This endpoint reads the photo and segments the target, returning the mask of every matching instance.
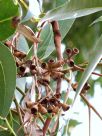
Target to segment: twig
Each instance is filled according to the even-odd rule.
[[[9,129],[5,127],[0,125],[0,129],[5,130],[3,131],[7,131]]]
[[[61,35],[59,29],[59,25],[57,21],[52,21],[54,22],[51,22],[53,30],[54,36],[54,41],[56,49],[57,54],[57,58],[58,60],[62,60],[63,57],[61,51]],[[61,83],[62,79],[60,77],[57,81],[57,84],[56,93],[60,93],[61,87]]]
[[[50,124],[52,119],[51,118],[47,118],[44,125],[43,130],[43,136],[45,136],[48,128]]]
[[[102,117],[97,110],[93,107],[91,103],[90,104],[86,97],[82,94],[80,94],[80,95],[88,106],[96,113],[98,117],[102,120]]]
[[[16,107],[19,117],[20,124],[23,125],[24,131],[25,135],[26,133],[26,131],[24,127],[23,122],[21,111],[18,103],[16,98],[14,98],[14,102],[16,106]]]
[[[89,119],[89,136],[91,136],[91,110],[89,106],[88,107]]]
[[[27,96],[26,95],[17,85],[16,87],[17,91],[22,94],[23,97]]]

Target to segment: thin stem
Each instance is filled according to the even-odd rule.
[[[52,25],[54,36],[54,41],[57,54],[57,58],[58,60],[62,60],[63,56],[61,52],[61,35],[59,29],[59,25],[57,21],[54,21],[51,23]],[[60,77],[57,81],[57,84],[56,93],[60,93],[61,88],[61,84],[62,80]]]
[[[9,129],[5,127],[0,125],[0,129],[5,130],[3,131],[7,131]]]
[[[89,136],[91,136],[91,110],[89,106],[88,107],[89,119]]]
[[[46,136],[46,133],[50,124],[52,119],[51,118],[47,118],[44,124],[43,131],[43,136]]]
[[[23,125],[23,121],[23,120],[20,108],[16,98],[14,98],[14,100],[16,107],[19,117],[20,124]],[[23,126],[24,130],[25,135],[26,134],[26,130],[25,130],[24,126]]]
[[[86,97],[82,94],[80,94],[80,95],[88,106],[96,113],[98,117],[102,120],[102,117],[97,110],[93,107],[91,103],[90,104]]]
[[[27,96],[26,95],[17,85],[16,87],[17,91],[22,94],[23,97]]]
[[[4,119],[5,121],[7,126],[12,134],[15,136],[18,136],[16,134],[10,125],[7,119],[5,117]]]

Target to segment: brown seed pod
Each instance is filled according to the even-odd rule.
[[[68,57],[69,59],[72,54],[72,50],[69,48],[66,49],[66,53]]]
[[[18,58],[21,59],[25,58],[26,56],[26,54],[20,51],[16,50],[15,49],[13,55]]]
[[[40,104],[38,106],[38,111],[42,114],[46,114],[47,113],[47,109],[43,106]]]
[[[73,84],[71,84],[71,85],[74,91],[76,91],[77,87],[78,87],[78,83],[77,82]]]
[[[50,82],[50,73],[47,73],[43,75],[42,80],[47,83],[49,84]]]
[[[60,72],[58,72],[52,71],[51,73],[51,77],[55,80],[59,79],[59,78],[63,77],[64,73]]]
[[[41,65],[41,68],[46,69],[48,68],[48,64],[43,62]]]
[[[35,115],[37,114],[38,110],[38,105],[34,105],[31,109],[31,113]]]
[[[69,110],[70,106],[66,104],[62,103],[60,103],[61,108],[62,106],[63,111],[65,111]]]
[[[49,105],[47,109],[48,113],[52,113],[53,111],[53,106],[51,105]]]
[[[34,102],[28,101],[26,103],[26,107],[31,109],[34,105]]]
[[[76,55],[80,52],[79,51],[77,48],[73,48],[72,53],[72,55]]]
[[[86,94],[89,89],[90,89],[90,85],[86,82],[81,92],[82,94]]]
[[[68,64],[71,68],[72,67],[74,66],[74,60],[73,59],[69,59]]]
[[[57,106],[53,106],[53,108],[52,112],[56,114],[58,113],[59,109],[59,107]]]

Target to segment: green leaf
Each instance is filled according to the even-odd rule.
[[[3,68],[1,61],[0,62],[0,114],[2,114],[3,105],[2,102],[4,101],[5,93],[5,86],[6,88],[5,83],[5,78]],[[3,94],[4,94],[4,95],[3,96]]]
[[[45,52],[52,38],[53,34],[53,33],[52,29],[51,24],[47,24],[49,25],[46,25],[43,29],[41,33],[40,39],[43,39],[42,44],[41,42],[38,46],[38,55],[41,59],[45,54]]]
[[[44,18],[41,19],[41,22],[43,22],[47,20],[51,20],[49,21],[56,20],[60,20],[71,19],[79,17],[88,15],[99,11],[102,10],[102,1],[100,0],[82,0],[84,1],[80,0],[70,0],[70,3],[69,1],[63,5],[51,10],[48,12],[47,13]]]
[[[93,21],[90,26],[92,26],[92,25],[97,23],[101,21],[102,21],[102,16],[100,16],[100,17]]]
[[[102,57],[102,35],[101,35],[97,42],[95,47],[96,47],[92,55],[91,54],[91,58],[88,66],[83,74],[83,75],[79,83],[78,87],[76,91],[76,93],[73,104],[74,105],[77,99],[77,98],[81,91],[84,85],[87,81],[93,71]]]
[[[2,66],[3,71],[5,80],[5,84],[3,88],[5,90],[0,89],[0,99],[2,102],[2,109],[0,106],[0,116],[6,117],[9,111],[10,106],[12,101],[13,96],[16,84],[16,65],[13,57],[9,49],[0,42],[0,59]],[[1,78],[0,76],[0,81],[4,79],[2,79],[1,80],[2,76]],[[2,91],[2,95],[1,93]]]
[[[13,0],[0,0],[0,39],[1,41],[4,40],[13,34],[16,28],[13,27],[12,22],[12,18],[18,15],[19,13],[19,8],[17,4],[15,4]]]
[[[9,131],[1,131],[0,134],[0,136],[13,136],[12,133],[11,135]]]
[[[19,37],[18,36],[17,49],[19,50],[26,53],[28,52],[29,48],[27,41],[23,35],[21,33]]]

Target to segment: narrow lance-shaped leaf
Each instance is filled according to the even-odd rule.
[[[0,106],[0,116],[6,117],[9,111],[9,110],[12,100],[13,97],[16,84],[16,65],[13,57],[9,49],[0,42],[0,60],[2,65],[3,73],[5,79],[5,83],[3,89],[4,90],[0,89],[0,99],[2,99],[2,109]],[[0,77],[0,81],[2,80],[1,78],[3,77]]]
[[[76,93],[73,104],[74,105],[77,99],[77,98],[81,91],[84,85],[87,81],[93,71],[102,57],[102,34],[97,42],[95,47],[96,47],[92,56],[90,60],[89,64],[87,68],[83,74],[83,75],[79,83],[78,87],[76,91]]]
[[[1,61],[0,62],[0,116],[2,116],[3,105],[5,94],[6,89],[5,88],[5,80],[3,68]]]
[[[46,14],[44,18],[42,18],[41,22],[48,20],[52,21],[53,20],[60,20],[71,19],[87,15],[97,12],[101,10],[102,10],[102,1],[100,0],[71,0],[65,3],[65,4],[54,9],[50,11]]]

